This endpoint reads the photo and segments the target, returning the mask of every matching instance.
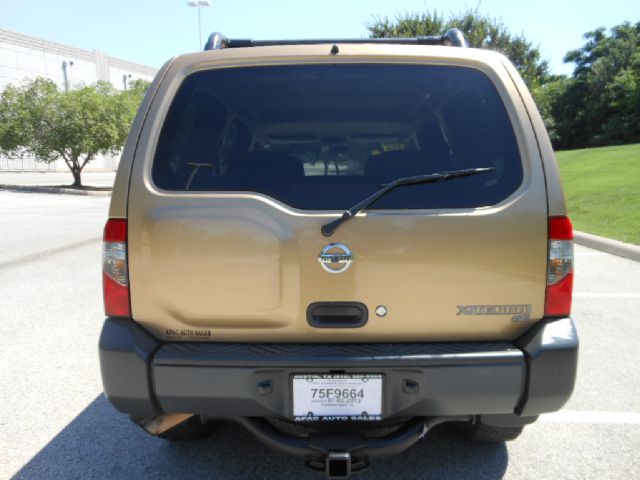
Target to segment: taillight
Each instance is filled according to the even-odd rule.
[[[130,317],[130,307],[129,284],[127,261],[127,221],[120,219],[109,219],[104,228],[102,263],[103,277],[103,289],[105,313],[107,316]]]
[[[549,222],[548,264],[547,273],[547,281],[545,307],[545,316],[568,316],[571,311],[574,262],[573,245],[573,229],[569,218],[564,216],[550,217]]]

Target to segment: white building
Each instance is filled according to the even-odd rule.
[[[0,91],[9,84],[16,85],[39,76],[54,80],[61,88],[68,89],[80,84],[90,84],[99,81],[108,81],[117,89],[126,89],[129,82],[137,79],[152,80],[158,69],[136,63],[111,57],[101,52],[86,50],[6,30],[0,28]],[[0,157],[0,170],[66,168],[63,164],[50,167],[31,160],[17,161]],[[107,157],[95,160],[85,169],[114,169],[117,164],[117,158]]]

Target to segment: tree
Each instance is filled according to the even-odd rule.
[[[638,142],[640,138],[640,21],[634,25],[627,22],[613,27],[608,35],[604,27],[585,33],[586,42],[580,49],[572,50],[565,55],[564,61],[576,63],[572,77],[566,84],[564,89],[551,103],[551,113],[556,124],[559,138],[558,148],[570,148]]]
[[[53,81],[42,78],[38,78],[18,87],[7,86],[0,97],[0,153],[17,156],[32,155],[45,162],[52,162],[62,158],[74,177],[73,187],[82,187],[81,174],[84,167],[99,155],[116,152],[122,148],[135,113],[147,86],[145,81],[132,82],[131,90],[118,92],[108,83],[102,82],[65,92],[60,90]]]
[[[529,87],[534,88],[546,82],[549,74],[549,69],[547,61],[543,60],[539,49],[535,47],[522,35],[513,35],[500,19],[496,19],[480,13],[477,8],[453,14],[448,19],[441,15],[435,10],[422,13],[407,13],[397,16],[393,21],[386,17],[376,17],[373,22],[366,25],[372,38],[405,37],[411,37],[429,35],[440,35],[450,28],[459,28],[464,34],[467,41],[471,47],[489,49],[499,51],[508,57],[516,67]]]
[[[534,87],[531,91],[544,122],[551,141],[555,145],[562,143],[567,132],[562,132],[556,120],[557,113],[558,99],[562,97],[572,83],[572,80],[562,75],[549,77],[546,83]]]

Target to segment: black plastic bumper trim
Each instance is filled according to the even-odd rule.
[[[350,367],[378,365],[391,366],[450,365],[462,365],[477,362],[486,363],[500,363],[522,357],[521,351],[509,342],[452,342],[430,343],[350,343],[346,344],[256,343],[218,343],[176,342],[165,344],[154,357],[154,364],[168,366],[231,367],[278,367],[337,366],[342,365]]]
[[[557,319],[549,319],[541,321],[513,343],[524,352],[527,362],[525,387],[521,400],[516,408],[516,413],[523,416],[532,416],[559,410],[569,399],[573,391],[577,370],[579,343],[578,335],[573,320],[568,317]]]
[[[429,417],[455,415],[493,415],[516,414],[529,417],[559,409],[570,397],[574,385],[577,361],[578,339],[573,321],[569,318],[542,321],[514,342],[459,342],[395,344],[293,344],[162,343],[133,321],[124,319],[106,319],[100,340],[100,359],[105,392],[116,408],[133,416],[151,416],[160,413],[191,412],[214,417],[289,417],[291,413],[290,378],[293,373],[324,373],[335,370],[348,373],[382,373],[385,377],[384,417],[401,416]],[[269,383],[268,391],[260,387]]]
[[[477,413],[494,414],[513,412],[521,393],[524,354],[508,342],[481,343],[467,342],[447,343],[377,344],[234,344],[212,343],[168,343],[159,349],[153,360],[154,391],[163,410],[169,412],[185,411],[220,417],[291,417],[293,411],[290,381],[294,374],[325,373],[329,372],[382,374],[384,378],[383,417],[462,415]],[[270,385],[270,394],[261,394],[264,384]]]
[[[99,350],[102,378],[104,391],[111,402],[118,410],[131,415],[145,417],[160,413],[160,409],[154,396],[151,381],[151,361],[154,353],[161,347],[162,343],[132,320],[120,318],[106,318],[99,341]]]

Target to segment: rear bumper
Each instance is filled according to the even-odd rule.
[[[276,344],[162,343],[133,321],[122,319],[106,319],[99,344],[102,375],[105,393],[116,408],[135,417],[148,417],[165,413],[194,413],[217,418],[244,417],[292,417],[290,378],[293,373],[326,373],[332,371],[359,373],[383,373],[385,381],[383,416],[426,417],[465,415],[485,415],[488,423],[496,415],[514,414],[527,417],[557,410],[566,402],[572,393],[577,368],[578,338],[571,318],[543,320],[514,342],[464,342],[401,344]]]

